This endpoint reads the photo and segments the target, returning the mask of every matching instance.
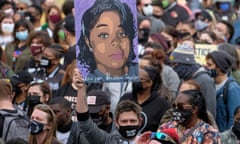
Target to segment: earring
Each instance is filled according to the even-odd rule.
[[[90,47],[89,46],[89,51],[92,52],[94,50]]]

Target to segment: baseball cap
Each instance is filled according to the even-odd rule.
[[[102,108],[102,106],[107,104],[110,105],[110,99],[109,95],[105,92],[101,90],[92,90],[86,95],[88,95],[87,98],[87,102],[89,110],[89,113],[96,113],[100,112],[101,108]]]
[[[13,85],[17,85],[21,83],[30,83],[33,79],[34,78],[30,75],[31,74],[26,71],[20,71],[18,72],[12,76],[10,80]]]
[[[74,16],[71,14],[70,14],[66,16],[63,24],[64,28],[68,31],[74,33],[75,31],[75,25]]]

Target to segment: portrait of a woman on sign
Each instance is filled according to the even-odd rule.
[[[137,52],[137,46],[136,13],[136,2],[133,0],[86,0],[75,0],[75,17],[77,33],[76,32],[77,40],[77,52],[78,66],[85,80],[89,82],[109,81],[127,81],[136,80],[138,75]]]

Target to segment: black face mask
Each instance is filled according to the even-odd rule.
[[[127,139],[132,139],[137,135],[139,130],[139,126],[137,125],[132,125],[128,126],[120,126],[119,128],[119,132],[121,135],[122,136]]]
[[[215,78],[217,76],[217,72],[216,69],[207,69],[207,73],[213,78]]]
[[[42,57],[41,61],[40,59],[40,66],[46,68],[50,68],[51,66],[51,60],[45,57]]]
[[[33,23],[37,20],[36,19],[31,13],[32,12],[27,12],[29,11],[25,12],[24,11],[24,15],[25,19],[29,20],[32,24]]]
[[[192,110],[191,109],[185,110],[174,109],[173,114],[173,120],[177,121],[179,124],[183,124],[187,122],[188,122],[192,115]]]
[[[240,122],[239,121],[237,122],[235,121],[232,129],[234,133],[238,138],[240,141]]]
[[[26,99],[27,104],[30,106],[34,106],[38,104],[41,104],[40,100],[40,96],[34,95],[30,95],[32,96],[27,96]]]
[[[97,113],[91,113],[90,115],[94,123],[95,123],[99,126],[103,125],[105,120],[106,120],[106,117],[103,115],[105,115],[105,111],[102,115],[100,115]]]
[[[139,93],[143,91],[144,91],[143,85],[141,81],[137,82],[133,82],[132,84],[132,88],[134,93]]]
[[[30,123],[29,131],[32,135],[36,135],[42,132],[44,127],[44,124],[34,120],[31,120]]]
[[[141,28],[143,29],[139,29],[139,35],[138,40],[140,44],[145,44],[148,40],[150,33],[150,29],[148,28]]]

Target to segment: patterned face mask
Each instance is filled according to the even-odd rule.
[[[184,109],[182,110],[178,109],[174,109],[173,116],[173,120],[177,121],[180,125],[181,124],[188,120],[190,117],[191,119],[192,113],[192,109]]]

